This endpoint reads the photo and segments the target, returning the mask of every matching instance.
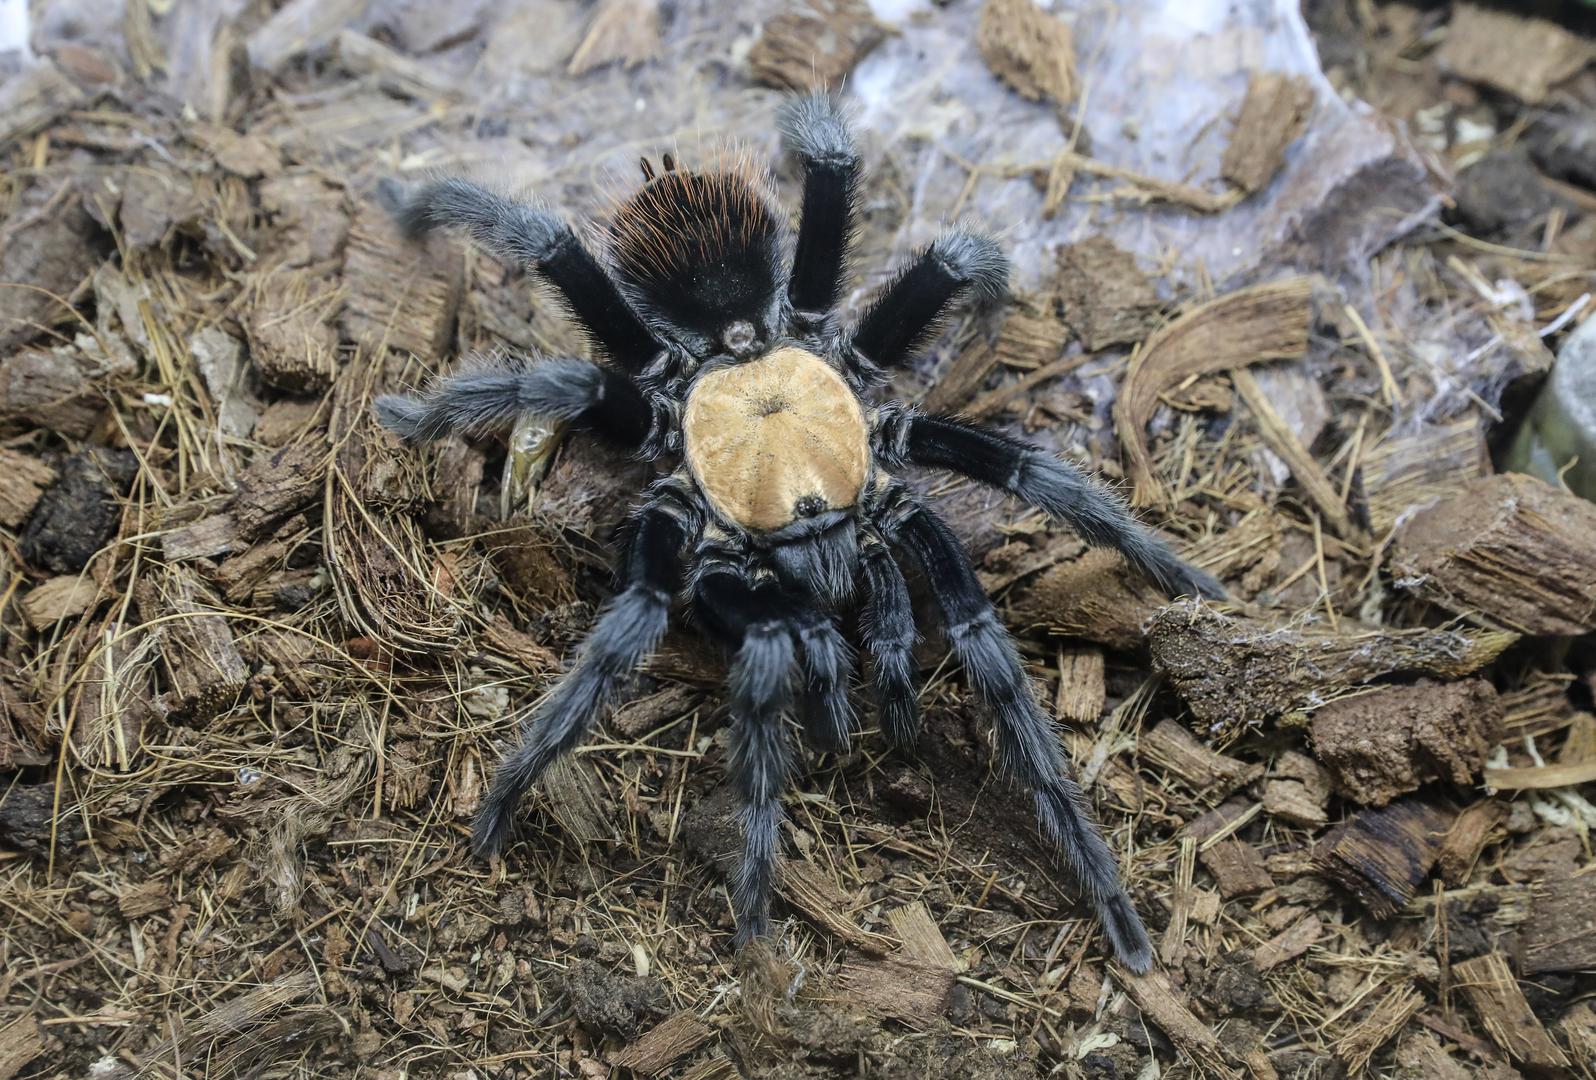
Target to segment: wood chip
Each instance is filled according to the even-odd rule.
[[[1260,778],[1264,772],[1263,764],[1242,762],[1211,750],[1195,738],[1184,725],[1173,719],[1165,719],[1140,739],[1139,748],[1143,756],[1154,765],[1178,777],[1190,787],[1200,801],[1210,805],[1220,802],[1236,790]]]
[[[390,92],[422,101],[451,98],[459,89],[452,80],[431,66],[401,53],[357,31],[345,28],[339,31],[335,41],[338,59],[352,72],[374,78],[377,84]]]
[[[1274,887],[1275,883],[1258,851],[1250,844],[1230,836],[1201,850],[1199,856],[1203,864],[1215,878],[1221,895],[1228,899],[1257,894]]]
[[[239,477],[234,495],[228,506],[242,539],[251,540],[273,527],[284,517],[307,506],[321,495],[326,465],[327,449],[324,443],[309,442],[295,444],[259,458]]]
[[[1027,100],[1036,101],[1046,98],[1058,107],[1068,106],[1075,99],[1078,82],[1073,35],[1068,24],[1029,0],[984,0],[977,32],[977,44],[987,65],[998,78]]]
[[[694,1051],[713,1035],[713,1029],[699,1020],[692,1010],[683,1010],[672,1015],[608,1057],[611,1065],[651,1076],[661,1075],[668,1066],[681,1057]]]
[[[1407,907],[1419,885],[1434,865],[1455,814],[1418,798],[1408,798],[1383,808],[1364,810],[1325,836],[1314,849],[1313,862],[1320,873],[1347,888],[1375,918],[1388,918]]]
[[[748,55],[750,70],[756,81],[781,89],[799,90],[838,89],[860,60],[884,40],[888,31],[864,0],[809,0],[797,10],[783,12],[767,20]]]
[[[1450,886],[1460,885],[1467,881],[1476,861],[1486,845],[1496,838],[1498,828],[1508,817],[1508,808],[1501,800],[1485,799],[1465,808],[1457,817],[1448,831],[1437,860],[1437,871],[1442,881]]]
[[[1227,615],[1197,601],[1181,601],[1156,610],[1146,627],[1146,639],[1156,668],[1166,675],[1197,718],[1214,731],[1256,726],[1323,704],[1382,677],[1400,673],[1418,673],[1450,678],[1464,677],[1492,661],[1517,638],[1513,634],[1463,629],[1370,630],[1344,633]]]
[[[406,243],[388,212],[371,202],[361,207],[351,228],[345,248],[343,283],[347,294],[341,322],[344,337],[370,350],[382,347],[430,358],[444,354],[453,330],[463,285],[463,262],[459,248],[440,238],[421,245]]]
[[[893,909],[887,913],[887,920],[902,943],[903,954],[922,963],[956,972],[963,971],[966,966],[949,945],[924,903],[916,902]]]
[[[36,1059],[45,1049],[43,1033],[36,1018],[30,1014],[24,1014],[0,1028],[0,1080],[13,1080],[25,1066]]]
[[[167,678],[166,707],[172,712],[202,723],[232,706],[249,678],[249,669],[238,652],[227,619],[217,612],[219,604],[206,593],[189,571],[171,567],[163,574],[153,574],[141,580],[135,590],[140,616],[151,628]]]
[[[1469,482],[1449,497],[1414,515],[1397,535],[1391,566],[1398,583],[1428,600],[1482,624],[1528,634],[1577,635],[1596,629],[1596,547],[1590,540],[1596,533],[1596,505],[1525,474],[1502,474]]]
[[[56,471],[44,462],[31,455],[0,447],[0,524],[12,529],[20,526],[31,513],[43,492],[56,479]]]
[[[1059,650],[1058,663],[1060,674],[1058,691],[1055,700],[1055,715],[1060,719],[1076,725],[1094,725],[1101,719],[1106,703],[1105,666],[1104,655],[1101,649],[1090,647],[1066,647]]]
[[[1362,804],[1380,806],[1437,778],[1468,786],[1502,736],[1504,715],[1494,687],[1482,678],[1443,684],[1421,679],[1411,686],[1393,686],[1331,703],[1314,713],[1310,730],[1315,756],[1330,770],[1340,789]]]
[[[1527,976],[1548,972],[1572,972],[1596,968],[1596,905],[1591,901],[1596,875],[1587,872],[1563,875],[1534,883],[1531,893],[1530,916],[1521,928],[1521,951],[1523,970]]]
[[[318,394],[329,387],[338,371],[338,338],[330,321],[338,295],[308,271],[278,274],[262,291],[243,319],[252,363],[263,379],[272,385],[295,394]]]
[[[1374,1053],[1398,1034],[1424,1005],[1424,997],[1410,984],[1406,983],[1380,997],[1366,1015],[1335,1042],[1333,1053],[1345,1066],[1349,1074],[1357,1076],[1366,1070]]]
[[[1435,57],[1442,68],[1456,75],[1506,92],[1531,105],[1543,102],[1555,83],[1571,76],[1596,57],[1596,42],[1549,19],[1532,17],[1508,10],[1494,9],[1474,2],[1455,5],[1445,38]]]
[[[1262,190],[1280,169],[1286,149],[1304,130],[1314,103],[1313,89],[1304,77],[1276,72],[1258,72],[1251,76],[1236,124],[1221,160],[1221,176],[1249,194]]]
[[[1067,337],[1067,331],[1056,313],[1050,296],[1021,296],[1012,299],[995,341],[977,341],[955,356],[928,391],[920,406],[928,412],[943,413],[958,410],[975,397],[993,371],[1006,368],[1029,372],[1039,369],[1058,358]]]
[[[1408,511],[1456,491],[1462,484],[1485,474],[1488,464],[1483,426],[1479,418],[1470,413],[1448,424],[1428,425],[1410,434],[1386,437],[1362,454],[1357,473],[1369,522],[1376,534],[1384,537]]]
[[[1350,537],[1358,533],[1338,491],[1322,468],[1277,411],[1256,378],[1246,368],[1236,368],[1229,373],[1233,385],[1252,413],[1261,438],[1265,445],[1283,460],[1310,500],[1323,516],[1327,525],[1337,536]]]
[[[172,563],[201,558],[212,558],[226,554],[239,544],[238,524],[230,513],[218,513],[209,515],[190,524],[173,529],[161,535],[162,555],[167,562]]]
[[[0,362],[0,418],[19,418],[76,438],[86,438],[99,423],[105,403],[84,374],[72,350],[59,348],[50,350],[30,349],[7,355]],[[4,257],[0,253],[0,280],[5,280],[3,267]],[[0,293],[23,293],[29,290],[9,289]],[[0,304],[0,320],[4,320],[5,308]],[[0,339],[6,328],[0,323]]]
[[[99,594],[99,585],[94,579],[75,574],[54,577],[38,585],[21,598],[20,605],[25,618],[36,629],[42,629],[64,619],[80,616],[91,608]]]
[[[1527,790],[1562,788],[1596,781],[1596,761],[1581,762],[1534,767],[1485,769],[1483,775],[1486,786],[1494,789]]]
[[[600,0],[581,42],[573,53],[567,66],[568,75],[578,76],[611,63],[620,62],[628,71],[658,57],[661,43],[661,24],[659,0]]]
[[[1117,964],[1113,968],[1115,977],[1146,1019],[1162,1030],[1181,1052],[1186,1054],[1207,1076],[1227,1080],[1240,1080],[1241,1075],[1218,1038],[1207,1024],[1197,1018],[1185,1001],[1170,985],[1167,975],[1157,970],[1144,975],[1132,975]]]
[[[1491,953],[1453,965],[1452,971],[1456,986],[1465,996],[1491,1039],[1515,1060],[1535,1068],[1548,1069],[1567,1069],[1571,1065],[1530,1008],[1503,955],[1499,953]]]
[[[170,907],[172,902],[167,882],[157,879],[152,879],[123,890],[118,896],[118,909],[125,918],[138,918],[166,910]]]
[[[1316,915],[1309,914],[1293,924],[1259,947],[1254,952],[1254,963],[1261,973],[1302,955],[1321,937],[1324,928]]]
[[[1134,257],[1104,236],[1095,236],[1060,248],[1057,257],[1056,286],[1065,321],[1088,352],[1096,352],[1115,345],[1139,342],[1155,329],[1165,306],[1149,276],[1138,266]]]
[[[842,942],[878,956],[886,956],[896,944],[890,937],[862,929],[848,914],[856,907],[830,877],[808,858],[782,860],[778,869],[777,892],[820,928]]]
[[[929,1028],[943,1018],[948,1006],[948,998],[956,979],[956,972],[940,963],[931,963],[900,953],[895,955],[844,961],[838,976],[839,984],[852,1002],[873,1017],[900,1022],[918,1030]]]
[[[1139,505],[1165,505],[1168,495],[1154,471],[1144,432],[1162,393],[1188,378],[1268,360],[1297,359],[1306,353],[1312,315],[1311,288],[1306,278],[1294,278],[1239,290],[1186,311],[1152,335],[1134,358],[1114,410],[1116,429],[1123,445],[1128,474],[1134,485],[1134,501]]]

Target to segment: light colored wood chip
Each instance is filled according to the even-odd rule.
[[[1506,958],[1501,953],[1492,953],[1453,965],[1452,972],[1456,986],[1465,996],[1491,1039],[1515,1060],[1539,1069],[1568,1069],[1570,1063],[1535,1016],[1511,971]]]

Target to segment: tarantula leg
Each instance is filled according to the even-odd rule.
[[[569,422],[632,448],[640,446],[651,431],[652,413],[646,398],[628,376],[584,360],[559,357],[530,365],[501,363],[475,367],[433,380],[419,396],[381,395],[374,404],[380,423],[409,442],[434,441],[456,431],[475,434],[510,426],[522,413],[533,413]]]
[[[913,746],[921,728],[911,651],[917,636],[909,594],[904,576],[886,545],[878,540],[865,546],[861,560],[865,602],[860,622],[866,650],[872,658],[871,675],[883,730],[892,745],[904,750]]]
[[[737,650],[728,681],[733,722],[728,768],[731,782],[740,799],[744,847],[732,891],[739,946],[764,935],[768,925],[782,812],[779,798],[792,764],[782,716],[792,703],[798,661],[795,646],[795,622],[788,597],[778,588],[768,584],[754,585],[739,570],[722,567],[703,573],[695,588],[695,608],[709,629]]]
[[[1050,719],[1039,708],[1011,637],[1001,626],[963,548],[944,522],[927,508],[916,506],[901,522],[895,536],[909,549],[925,571],[946,623],[949,640],[975,691],[993,713],[998,759],[1006,772],[1032,789],[1041,829],[1063,857],[1098,914],[1117,958],[1134,972],[1146,972],[1153,956],[1146,931],[1120,879],[1117,861],[1093,819],[1082,791],[1069,772],[1063,750]]]
[[[657,646],[668,626],[670,599],[681,578],[680,552],[687,533],[676,511],[656,503],[641,511],[628,546],[623,573],[626,587],[608,603],[580,650],[576,663],[524,722],[521,745],[501,761],[473,825],[472,847],[481,858],[501,851],[525,793],[552,764],[580,742],[603,707],[614,699],[623,681]]]
[[[1005,491],[1065,522],[1091,544],[1113,547],[1138,571],[1170,595],[1192,594],[1211,599],[1224,599],[1225,588],[1211,575],[1181,560],[1162,540],[1135,520],[1118,497],[1060,458],[1020,440],[952,417],[913,415],[907,418],[906,431],[896,436],[901,448],[896,456],[915,464],[944,468]]]
[[[536,269],[562,294],[574,318],[603,352],[626,370],[637,374],[647,368],[663,349],[612,280],[567,224],[551,213],[504,198],[461,178],[449,178],[429,183],[413,193],[391,180],[383,182],[379,192],[409,236],[417,239],[439,228],[460,227],[467,231],[474,242],[498,258]]]
[[[818,321],[829,314],[839,300],[860,176],[860,161],[841,105],[825,91],[789,98],[780,109],[779,124],[786,147],[798,157],[804,170],[802,211],[788,287],[789,298],[795,311]]]
[[[994,299],[1005,292],[1009,267],[1007,258],[992,237],[956,229],[943,234],[904,267],[864,314],[853,334],[851,346],[859,359],[879,370],[903,366],[922,346],[939,321],[961,295],[970,293],[979,298]]]

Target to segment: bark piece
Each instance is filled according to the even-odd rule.
[[[1227,837],[1199,852],[1199,857],[1205,867],[1214,875],[1221,895],[1228,899],[1260,893],[1273,887],[1275,883],[1261,856],[1252,845],[1232,837]]]
[[[1101,718],[1106,702],[1105,663],[1102,650],[1094,647],[1072,647],[1059,649],[1060,682],[1055,702],[1055,716],[1077,725],[1094,725]]]
[[[359,208],[345,247],[343,282],[347,295],[341,322],[344,337],[370,350],[381,346],[430,358],[444,353],[453,333],[462,287],[462,261],[459,249],[442,240],[418,246],[406,242],[386,209],[369,202]]]
[[[1564,874],[1532,885],[1530,915],[1521,930],[1521,948],[1523,971],[1527,976],[1548,972],[1571,972],[1596,968],[1596,904],[1592,904],[1592,891],[1596,884],[1596,874]]]
[[[944,413],[958,410],[977,395],[991,372],[1002,369],[1033,371],[1058,358],[1067,338],[1065,327],[1054,311],[1050,298],[1028,296],[1012,300],[995,340],[978,342],[955,357],[928,391],[920,406],[929,412]]]
[[[1273,768],[1274,775],[1264,786],[1263,803],[1266,813],[1306,827],[1315,828],[1328,823],[1327,806],[1332,786],[1329,773],[1307,756],[1293,751],[1287,751],[1280,756]]]
[[[65,302],[101,261],[96,226],[67,179],[53,184],[35,183],[18,199],[4,222],[0,222],[0,283],[24,283],[28,288],[0,288],[0,356],[8,356],[16,347],[37,337],[45,328],[77,318]],[[13,126],[4,109],[0,109],[0,128]]]
[[[1061,247],[1057,257],[1056,287],[1063,309],[1063,319],[1089,353],[1117,345],[1141,341],[1156,328],[1163,305],[1151,280],[1137,265],[1133,256],[1102,235]]]
[[[658,57],[661,43],[660,0],[601,0],[595,10],[584,37],[573,53],[567,67],[567,74],[578,76],[610,63],[620,62],[628,71]]]
[[[1424,598],[1478,622],[1527,634],[1578,635],[1596,629],[1596,534],[1596,505],[1523,474],[1503,474],[1471,481],[1449,497],[1416,514],[1397,537],[1391,568],[1398,581]]]
[[[295,273],[276,279],[266,288],[242,322],[249,340],[251,360],[263,380],[295,395],[324,392],[337,374],[337,334],[328,319],[336,293],[319,288],[308,273]]]
[[[1575,74],[1596,56],[1596,43],[1548,19],[1529,17],[1511,11],[1494,9],[1478,4],[1466,3],[1455,6],[1444,42],[1435,57],[1441,68],[1456,75],[1506,92],[1533,106],[1544,100],[1554,84]]]
[[[1466,997],[1490,1038],[1515,1060],[1538,1069],[1568,1069],[1570,1064],[1530,1008],[1523,992],[1514,978],[1505,957],[1500,953],[1491,953],[1453,965],[1454,984]]]
[[[80,616],[92,607],[99,593],[99,586],[93,579],[79,575],[62,575],[46,581],[35,587],[21,599],[20,606],[27,621],[36,629],[41,629],[67,618]]]
[[[1069,25],[1029,0],[984,0],[977,34],[977,44],[987,65],[998,78],[1025,99],[1035,101],[1047,98],[1059,108],[1070,104],[1076,96],[1078,82],[1073,35]]]
[[[143,579],[135,591],[141,617],[152,629],[166,674],[167,690],[163,701],[170,712],[196,722],[207,721],[233,705],[250,674],[235,645],[227,620],[215,611],[218,604],[207,595],[189,571],[169,567],[168,573]]]
[[[289,268],[321,264],[336,257],[343,247],[350,231],[350,218],[343,189],[330,184],[318,172],[286,172],[267,180],[259,188],[262,208],[272,217],[268,240],[275,255]]]
[[[1261,438],[1267,447],[1283,460],[1298,483],[1322,515],[1326,524],[1338,536],[1347,537],[1357,533],[1342,499],[1324,470],[1276,409],[1259,381],[1245,367],[1231,371],[1232,383],[1252,413]]]
[[[1054,549],[1061,553],[1058,561],[1011,594],[1008,621],[1017,628],[1036,628],[1055,635],[1088,641],[1123,651],[1138,651],[1144,645],[1143,626],[1168,600],[1126,566],[1120,554],[1107,548],[1089,548],[1068,539],[1056,540]]]
[[[1466,786],[1483,767],[1487,756],[1503,735],[1503,710],[1493,686],[1482,678],[1444,684],[1422,679],[1411,686],[1395,686],[1330,703],[1314,714],[1310,731],[1315,755],[1333,774],[1339,787],[1360,804],[1382,806],[1436,778]]]
[[[1302,955],[1321,937],[1323,928],[1317,915],[1309,914],[1279,933],[1254,951],[1254,962],[1259,972],[1264,972]]]
[[[1457,679],[1489,663],[1516,638],[1511,634],[1460,629],[1377,630],[1340,633],[1227,615],[1197,601],[1180,601],[1156,611],[1147,627],[1147,640],[1155,666],[1166,675],[1197,718],[1214,731],[1257,725],[1331,701],[1357,687],[1394,674],[1417,673]]]
[[[858,62],[885,39],[887,31],[863,0],[811,0],[799,10],[778,14],[767,21],[749,54],[750,69],[756,81],[782,89],[806,90],[839,88]]]
[[[1295,278],[1237,290],[1184,312],[1150,336],[1131,366],[1114,409],[1115,428],[1121,440],[1137,506],[1166,503],[1165,487],[1155,474],[1144,432],[1162,393],[1188,378],[1269,360],[1298,359],[1306,353],[1312,316],[1311,289],[1306,278]]]
[[[1313,862],[1320,873],[1348,889],[1376,918],[1387,918],[1404,909],[1436,862],[1454,813],[1418,799],[1406,799],[1382,808],[1364,810],[1326,835],[1314,849]]]
[[[23,1068],[42,1054],[45,1048],[43,1033],[36,1018],[30,1012],[0,1027],[0,1080],[11,1080],[19,1074]]]
[[[137,468],[134,456],[126,451],[114,451],[96,447],[75,454],[62,463],[57,480],[41,497],[21,537],[20,551],[31,564],[62,574],[80,573],[89,561],[116,532],[122,515],[118,497],[131,481]]]
[[[227,509],[236,522],[240,537],[248,541],[258,536],[288,514],[305,507],[318,498],[321,492],[326,465],[327,447],[317,441],[292,445],[257,460],[240,476],[235,494]]]
[[[56,471],[44,462],[30,455],[0,447],[0,524],[14,529],[28,518],[45,490],[56,478]]]
[[[1115,964],[1115,976],[1145,1018],[1161,1029],[1180,1050],[1190,1057],[1205,1075],[1223,1080],[1240,1080],[1241,1075],[1221,1042],[1208,1025],[1197,1017],[1181,995],[1171,987],[1167,975],[1156,970],[1145,975],[1132,975]]]
[[[1178,720],[1166,719],[1142,737],[1139,744],[1141,752],[1148,761],[1183,780],[1196,794],[1199,800],[1210,805],[1221,801],[1237,789],[1260,778],[1264,772],[1264,765],[1245,763],[1218,753],[1203,745]]]
[[[1442,881],[1451,886],[1458,886],[1467,881],[1476,861],[1486,845],[1496,838],[1498,829],[1508,817],[1508,807],[1497,799],[1484,799],[1466,808],[1457,817],[1447,834],[1437,861],[1437,869]]]
[[[1399,1033],[1426,1003],[1424,997],[1409,984],[1405,984],[1383,995],[1362,1019],[1337,1040],[1334,1047],[1334,1054],[1353,1076],[1361,1075],[1367,1068],[1373,1054]]]
[[[956,973],[950,969],[901,954],[883,957],[869,957],[844,962],[839,974],[840,985],[851,1001],[870,1015],[882,1019],[898,1021],[918,1030],[925,1030],[941,1020],[948,1007],[948,997],[956,980]]]
[[[159,879],[152,879],[125,889],[118,895],[118,909],[125,918],[138,918],[166,910],[171,906],[172,900],[167,882]]]
[[[1261,191],[1281,168],[1286,149],[1303,132],[1315,100],[1313,89],[1302,76],[1273,72],[1259,72],[1251,76],[1235,127],[1221,161],[1221,176],[1247,193]]]
[[[218,513],[209,515],[189,524],[162,534],[161,539],[163,557],[168,562],[177,562],[199,558],[211,558],[229,553],[239,543],[238,524],[230,513]]]
[[[83,372],[73,350],[66,348],[26,350],[7,356],[0,363],[0,417],[21,419],[75,438],[87,438],[99,422],[103,411],[103,401]],[[0,297],[27,290],[0,289]]]
[[[352,72],[374,78],[379,86],[390,92],[423,101],[454,96],[458,89],[454,82],[435,69],[357,31],[345,28],[338,33],[336,43],[337,58]]]
[[[1357,474],[1370,524],[1377,535],[1384,537],[1409,510],[1456,490],[1462,483],[1482,476],[1488,464],[1483,427],[1477,416],[1469,415],[1448,424],[1425,427],[1409,435],[1388,437],[1362,455]]]
[[[618,1068],[629,1069],[647,1076],[659,1075],[673,1062],[698,1048],[713,1035],[713,1029],[699,1020],[691,1010],[683,1010],[670,1016],[609,1057],[610,1064]]]

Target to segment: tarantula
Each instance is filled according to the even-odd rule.
[[[949,416],[930,415],[874,394],[917,354],[945,313],[963,297],[997,298],[1006,288],[1008,261],[991,237],[959,229],[947,231],[908,261],[851,328],[839,327],[837,313],[861,178],[860,157],[837,100],[818,93],[784,102],[780,130],[803,170],[802,210],[794,241],[767,193],[768,178],[744,155],[698,171],[642,160],[643,185],[613,212],[608,271],[560,218],[456,178],[414,189],[386,183],[382,194],[412,237],[458,225],[487,252],[533,269],[556,289],[604,362],[565,358],[478,367],[435,381],[419,397],[384,396],[375,403],[381,423],[410,442],[502,428],[526,411],[569,422],[663,464],[633,513],[619,571],[621,590],[605,606],[569,670],[524,720],[521,745],[502,760],[474,825],[473,848],[485,858],[501,851],[525,793],[554,761],[574,747],[666,632],[674,597],[684,593],[701,626],[731,649],[729,776],[741,803],[744,848],[731,892],[740,944],[766,933],[783,793],[794,759],[783,717],[794,714],[810,747],[839,752],[849,744],[852,655],[837,622],[857,602],[881,729],[896,747],[911,748],[919,730],[911,598],[895,551],[917,563],[940,610],[947,639],[993,719],[1000,765],[1033,791],[1040,824],[1091,901],[1121,962],[1139,972],[1151,965],[1149,940],[1016,652],[954,532],[896,474],[909,464],[947,469],[1014,495],[1067,523],[1090,542],[1111,546],[1166,592],[1223,596],[1217,581],[1180,560],[1106,492],[1056,456],[1008,436]]]

